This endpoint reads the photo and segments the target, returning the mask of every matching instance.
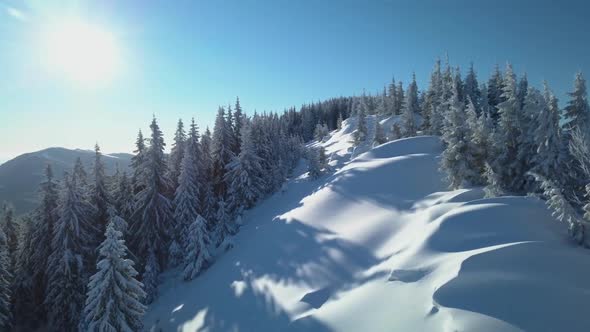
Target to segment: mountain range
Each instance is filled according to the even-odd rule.
[[[33,209],[38,204],[38,187],[44,178],[44,171],[47,164],[51,164],[56,179],[62,179],[64,172],[72,169],[77,158],[80,158],[87,171],[90,172],[92,168],[95,152],[90,150],[74,149],[69,149],[58,147],[53,147],[42,150],[21,155],[0,165],[0,202],[8,202],[14,205],[17,214],[23,214]],[[115,153],[102,156],[105,166],[105,170],[107,174],[113,174],[118,166],[120,170],[127,170],[130,164],[131,154],[123,153]]]

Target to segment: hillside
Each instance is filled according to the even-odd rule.
[[[330,156],[332,172],[315,181],[308,180],[304,161],[283,189],[245,214],[241,231],[234,239],[235,247],[217,258],[217,262],[189,284],[181,280],[178,271],[168,271],[160,288],[160,296],[150,307],[144,321],[146,327],[168,331],[520,331],[590,331],[590,321],[582,304],[590,302],[590,251],[569,244],[564,227],[556,222],[541,200],[530,197],[505,197],[484,199],[481,188],[448,191],[437,166],[442,147],[438,138],[426,136],[398,140],[370,149],[370,143],[353,150],[350,143],[355,119],[350,119],[323,144]],[[369,133],[373,133],[375,118],[369,117]],[[384,119],[387,129],[395,119]]]
[[[61,179],[64,171],[71,170],[77,158],[80,157],[87,171],[90,172],[95,155],[94,151],[78,149],[74,150],[62,148],[49,148],[40,151],[24,154],[17,157],[0,165],[0,202],[7,201],[12,203],[15,207],[18,214],[26,212],[35,207],[37,203],[37,192],[39,183],[43,181],[44,171],[47,164],[51,164],[56,178]],[[112,174],[118,165],[121,169],[125,169],[129,166],[131,155],[122,153],[103,156],[103,160],[107,174]]]

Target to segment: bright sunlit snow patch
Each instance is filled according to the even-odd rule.
[[[234,293],[236,297],[240,297],[244,292],[248,286],[247,286],[246,282],[242,281],[236,281],[232,282],[231,286],[234,291]]]

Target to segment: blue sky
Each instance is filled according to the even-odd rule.
[[[587,33],[590,29],[590,6],[583,1],[445,1],[345,0],[337,1],[287,0],[149,1],[46,1],[0,0],[0,161],[28,152],[52,146],[91,149],[96,141],[108,152],[131,152],[137,129],[147,127],[154,113],[160,121],[169,144],[177,118],[190,119],[193,115],[202,128],[211,124],[218,105],[226,105],[239,96],[246,111],[281,110],[286,107],[335,96],[380,90],[393,76],[406,82],[415,70],[420,88],[425,88],[434,59],[448,52],[452,63],[465,68],[473,60],[480,77],[486,77],[495,64],[513,63],[517,73],[527,72],[532,83],[538,85],[545,78],[561,99],[570,88],[575,71],[590,72],[590,40]],[[121,64],[109,82],[87,86],[45,68],[39,45],[47,21],[58,21],[66,17],[75,17],[112,34],[119,51]]]

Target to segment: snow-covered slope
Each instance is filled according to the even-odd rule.
[[[388,142],[350,159],[353,150],[350,144],[354,121],[350,120],[322,144],[330,155],[333,173],[311,182],[306,176],[303,162],[282,192],[277,193],[246,214],[243,227],[235,240],[235,247],[219,257],[215,264],[192,282],[181,282],[176,270],[167,272],[159,297],[150,307],[145,319],[146,328],[158,327],[165,331],[539,331],[590,331],[586,305],[590,300],[590,251],[578,248],[568,243],[564,228],[555,222],[542,202],[536,198],[514,197],[484,199],[481,189],[447,191],[437,167],[442,146],[438,138],[425,136]],[[376,119],[370,117],[368,124],[373,127]]]

